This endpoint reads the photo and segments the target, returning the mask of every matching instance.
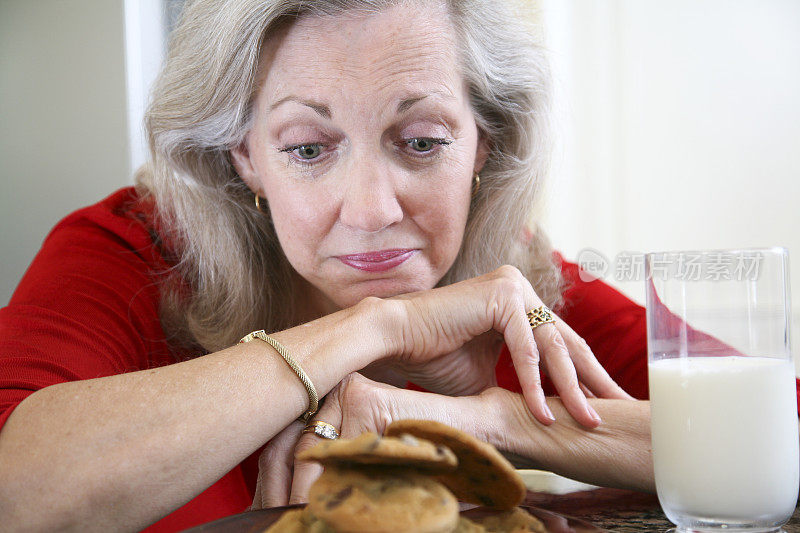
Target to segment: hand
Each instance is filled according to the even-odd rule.
[[[289,505],[288,499],[283,495],[288,495],[292,483],[295,447],[305,424],[297,419],[269,441],[260,455],[258,464],[259,472],[253,503],[250,510]]]
[[[473,339],[455,351],[422,364],[397,363],[394,367],[397,373],[403,377],[403,384],[409,381],[431,392],[451,396],[464,396],[475,395],[489,388],[497,385],[495,370],[503,341],[502,336],[492,330]]]
[[[545,428],[534,422],[521,396],[499,388],[490,388],[477,396],[452,397],[406,390],[375,382],[353,372],[330,392],[315,419],[327,422],[337,427],[342,438],[353,438],[368,430],[382,435],[392,421],[408,418],[434,420],[447,424],[495,445],[500,451],[523,460],[527,467],[549,470],[571,478],[599,485],[649,491],[654,491],[652,460],[650,449],[650,411],[648,402],[594,400],[609,420],[603,431],[585,431],[566,416],[553,426]],[[318,464],[294,460],[296,453],[317,445],[321,439],[313,434],[301,434],[303,424],[295,422],[266,446],[259,461],[260,471],[253,509],[306,502],[309,489],[323,470]],[[553,408],[560,413],[565,409],[560,399],[550,399]]]
[[[399,368],[412,368],[427,372],[429,380],[440,384],[457,370],[485,368],[486,364],[475,363],[474,358],[486,355],[469,350],[465,357],[450,356],[473,339],[491,330],[501,334],[511,354],[527,406],[539,422],[547,425],[553,423],[554,418],[545,401],[539,373],[540,364],[549,375],[568,411],[578,422],[587,427],[596,427],[602,421],[586,400],[586,395],[607,398],[632,399],[608,375],[598,362],[585,342],[559,317],[554,324],[541,325],[532,331],[526,312],[543,304],[529,282],[515,267],[504,266],[488,274],[436,289],[398,296],[389,300],[398,303],[401,309],[396,344],[392,350]],[[444,356],[444,360],[437,363],[432,362]]]
[[[339,431],[341,438],[353,438],[364,432],[383,433],[386,427],[395,420],[409,418],[440,420],[465,431],[477,432],[470,424],[475,420],[467,405],[473,398],[457,398],[406,390],[369,380],[356,372],[348,376],[327,395],[321,408],[314,418],[334,425]],[[322,467],[315,462],[295,461],[296,454],[319,443],[321,438],[313,434],[301,434],[303,426],[301,422],[295,422],[268,443],[259,459],[259,476],[252,509],[305,503],[310,485],[321,475]],[[463,413],[468,416],[454,418],[453,413]]]

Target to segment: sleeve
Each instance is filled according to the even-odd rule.
[[[16,405],[37,390],[61,382],[95,378],[147,368],[163,361],[168,352],[158,317],[158,290],[151,277],[151,266],[144,251],[150,241],[145,228],[133,220],[88,208],[65,219],[50,234],[20,283],[7,307],[0,309],[0,429]]]
[[[584,281],[580,279],[578,265],[562,260],[562,272],[568,287],[564,294],[564,305],[559,314],[564,321],[586,340],[598,360],[616,382],[630,394],[639,399],[648,399],[647,348],[647,333],[645,308],[631,300],[615,289],[600,280]],[[796,379],[797,407],[800,414],[800,379]],[[701,332],[694,332],[699,339],[709,336]]]

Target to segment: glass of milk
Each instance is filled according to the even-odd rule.
[[[790,301],[788,291],[788,255],[785,248],[653,253],[645,255],[649,382],[653,457],[658,498],[666,516],[682,531],[778,531],[794,512],[798,496],[799,478],[797,401],[794,368],[790,348]]]

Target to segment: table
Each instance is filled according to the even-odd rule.
[[[622,533],[645,532],[664,532],[674,527],[663,514],[655,495],[617,489],[601,488],[597,489],[560,495],[537,492],[528,492],[525,504],[538,507],[584,520],[600,528]],[[782,528],[787,533],[800,533],[800,506],[798,506],[789,522]]]
[[[558,495],[541,492],[528,491],[524,504],[582,520],[604,530],[622,533],[646,532],[655,533],[662,533],[674,528],[662,512],[655,495],[618,489],[600,488],[596,489]],[[230,532],[251,533],[261,533],[271,520],[264,522],[263,510],[229,517],[193,529],[191,533],[226,533]],[[782,528],[787,533],[800,533],[800,506],[798,506],[789,522]]]

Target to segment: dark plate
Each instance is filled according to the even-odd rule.
[[[301,504],[296,506],[279,507],[243,513],[227,517],[187,530],[192,533],[221,533],[225,532],[248,533],[261,533],[269,526],[279,519],[283,512],[289,509],[303,507]],[[581,520],[526,505],[519,506],[541,520],[545,525],[548,531],[554,533],[585,533],[605,531]],[[498,512],[489,509],[478,507],[461,512],[463,516],[473,518],[489,516]]]

